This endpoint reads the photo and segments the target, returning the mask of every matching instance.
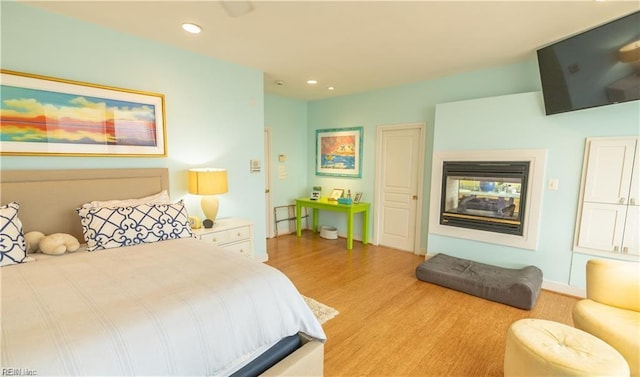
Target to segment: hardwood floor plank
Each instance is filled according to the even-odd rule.
[[[411,253],[354,242],[354,248],[350,251],[346,250],[346,239],[326,240],[306,230],[301,237],[286,235],[267,240],[269,259],[268,264],[281,270],[292,280],[301,293],[337,309],[341,313],[323,325],[328,338],[325,347],[325,376],[503,376],[502,368],[506,333],[511,323],[522,318],[541,318],[572,325],[571,308],[578,299],[548,291],[542,291],[533,310],[528,311],[497,303],[417,280],[415,276],[415,269],[425,258]]]

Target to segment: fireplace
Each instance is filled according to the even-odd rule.
[[[440,225],[458,227],[519,236],[523,235],[528,182],[530,161],[444,161],[442,167],[442,187],[440,209]]]

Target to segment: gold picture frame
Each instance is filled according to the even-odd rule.
[[[337,201],[338,198],[342,197],[343,193],[344,193],[344,189],[336,189],[334,188],[328,198],[328,200],[333,201]]]
[[[0,155],[104,156],[141,157],[167,157],[164,95],[55,78],[0,69],[0,89],[2,100],[0,111]]]

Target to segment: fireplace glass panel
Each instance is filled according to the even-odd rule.
[[[517,220],[520,210],[520,197],[522,182],[516,179],[509,179],[493,177],[449,176],[446,183],[446,193],[447,191],[445,212],[453,213],[468,214],[493,218]]]
[[[517,162],[497,163],[478,162],[446,163],[443,172],[443,180],[441,214],[441,224],[511,234],[522,234],[522,224],[528,168],[528,163]]]

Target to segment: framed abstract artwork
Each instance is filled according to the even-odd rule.
[[[316,175],[325,176],[334,176],[360,178],[362,174],[362,149],[363,127],[352,127],[350,128],[326,129],[316,130]]]
[[[0,155],[108,156],[167,157],[166,141],[164,95],[72,81],[5,70],[0,70],[0,98]]]

